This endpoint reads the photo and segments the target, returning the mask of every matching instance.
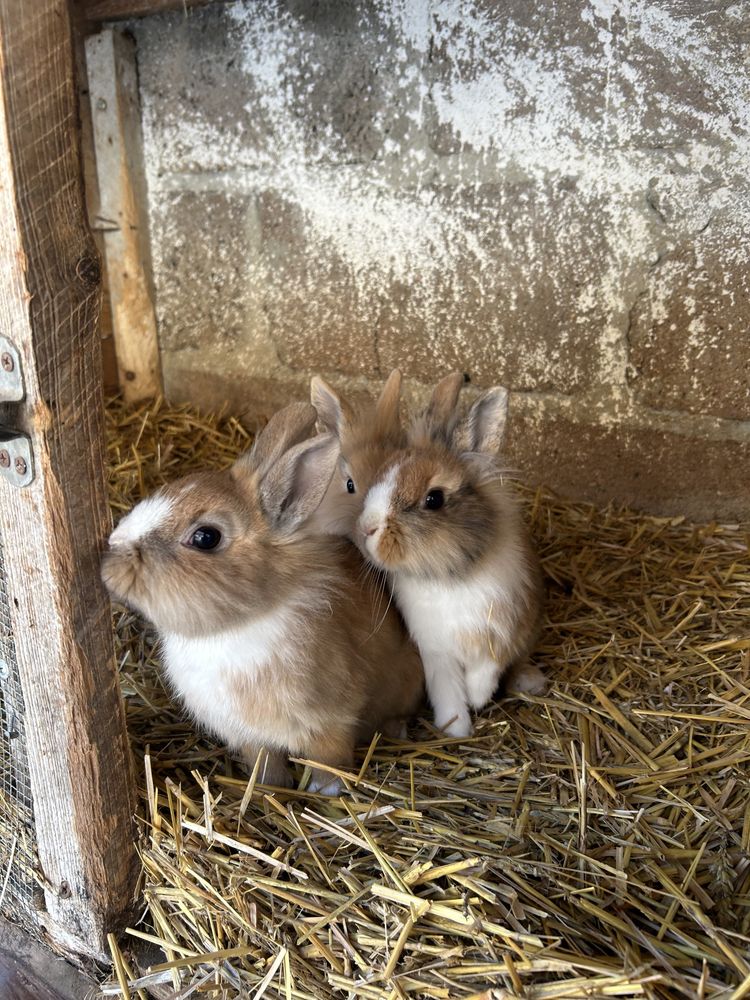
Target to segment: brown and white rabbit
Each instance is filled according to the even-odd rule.
[[[275,415],[258,437],[251,451],[241,456],[229,470],[200,472],[165,486],[126,515],[112,533],[102,567],[102,579],[114,597],[145,615],[157,627],[168,681],[194,717],[253,765],[262,747],[269,752],[262,777],[270,784],[291,784],[286,756],[299,756],[342,768],[351,767],[354,744],[414,713],[423,695],[423,673],[418,653],[404,633],[394,608],[382,613],[378,591],[364,576],[360,554],[348,542],[311,536],[304,526],[322,499],[338,459],[338,441],[330,434],[308,439],[317,417],[311,405],[296,402]],[[315,768],[309,788],[333,794],[342,786],[326,772]]]
[[[340,457],[326,494],[318,510],[311,520],[311,525],[320,532],[352,538],[367,490],[379,469],[390,454],[406,446],[406,437],[399,418],[401,375],[397,369],[390,374],[375,405],[354,407],[319,376],[312,377],[311,386],[311,401],[316,410],[323,429],[336,435],[340,445]]]
[[[423,658],[429,699],[434,707],[436,724],[453,736],[468,736],[472,731],[470,708],[479,709],[490,701],[501,677],[516,664],[515,690],[540,690],[544,675],[526,662],[540,630],[542,603],[539,565],[516,502],[503,478],[496,456],[502,440],[507,410],[507,391],[493,387],[478,398],[463,421],[457,419],[457,399],[464,376],[457,374],[444,379],[436,388],[426,411],[411,424],[408,447],[389,457],[368,492],[358,524],[358,543],[369,559],[388,574],[395,599]]]

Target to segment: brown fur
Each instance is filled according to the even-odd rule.
[[[304,413],[289,414],[286,437],[278,419],[267,433],[279,435],[275,448],[260,435],[256,455],[243,456],[230,471],[199,473],[165,487],[159,494],[174,501],[170,514],[135,544],[117,543],[104,557],[101,576],[114,597],[146,615],[162,634],[181,644],[205,637],[219,658],[227,633],[284,612],[283,646],[270,652],[251,672],[243,669],[241,653],[223,669],[230,692],[226,719],[215,719],[214,706],[191,703],[181,689],[179,669],[170,662],[169,677],[196,717],[253,762],[262,746],[271,751],[265,773],[277,783],[285,783],[284,758],[288,753],[343,767],[351,765],[354,743],[413,713],[421,702],[423,686],[422,662],[374,576],[365,572],[359,554],[350,544],[311,536],[303,525],[321,499],[336,459],[325,437],[298,443]],[[198,524],[219,527],[224,537],[220,546],[209,552],[184,544]],[[309,456],[311,461],[302,481],[300,472]],[[300,481],[311,493],[299,492]]]
[[[399,595],[398,581],[406,577],[430,583],[450,585],[497,578],[496,598],[488,602],[468,631],[455,636],[457,653],[469,672],[471,665],[488,659],[497,663],[499,676],[515,663],[518,667],[514,680],[517,687],[539,689],[539,672],[524,672],[524,665],[538,638],[542,619],[542,579],[539,563],[516,501],[495,455],[503,436],[508,394],[500,387],[488,391],[476,400],[465,419],[459,422],[455,406],[462,376],[456,375],[440,382],[427,409],[413,420],[408,432],[409,447],[392,453],[379,471],[375,483],[387,483],[396,470],[387,513],[383,514],[378,505],[364,511],[358,526],[357,544],[371,555],[376,565],[390,574]],[[437,489],[443,490],[444,505],[435,511],[425,507],[426,495]]]
[[[452,432],[458,419],[458,403],[460,391],[466,380],[462,373],[452,373],[440,381],[433,391],[430,401],[425,410],[412,421],[409,431],[409,439],[411,444],[419,446],[437,441],[449,444]]]
[[[520,550],[522,570],[527,580],[523,599],[511,608],[498,602],[488,619],[486,632],[467,634],[462,641],[467,650],[480,647],[505,666],[529,654],[538,636],[541,622],[541,573],[536,555],[523,524],[517,506],[501,480],[484,482],[485,472],[474,476],[471,465],[440,445],[434,443],[416,452],[400,452],[394,456],[393,463],[399,463],[399,472],[388,518],[377,547],[378,565],[390,572],[403,572],[430,579],[457,580],[480,575],[509,543]],[[425,510],[423,504],[425,496],[434,488],[442,488],[445,498],[444,506],[437,511]],[[513,643],[503,643],[499,636],[513,632]]]
[[[436,444],[415,452],[397,452],[390,464],[399,464],[399,472],[390,512],[378,549],[378,557],[384,569],[391,570],[397,569],[424,576],[461,576],[477,567],[483,556],[491,547],[502,527],[495,513],[491,487],[476,483],[460,460],[446,448]],[[439,510],[424,510],[426,495],[435,488],[443,489],[446,504]]]
[[[160,491],[160,495],[176,498],[176,509],[159,530],[126,551],[112,550],[104,556],[102,571],[104,582],[115,597],[145,615],[160,629],[192,636],[209,634],[231,627],[238,619],[263,615],[285,599],[295,584],[296,566],[277,558],[275,551],[277,544],[259,508],[245,489],[244,476],[237,469],[223,472],[201,472],[177,481]],[[190,527],[204,523],[217,526],[232,543],[223,551],[205,553],[181,544]]]
[[[323,427],[337,436],[341,451],[341,456],[325,497],[312,522],[315,529],[323,533],[352,537],[365,495],[381,466],[393,452],[405,446],[406,437],[400,421],[399,410],[401,374],[395,369],[389,376],[377,401],[373,405],[355,408],[320,377],[314,377],[311,384],[311,400],[317,411]],[[347,489],[347,481],[351,478],[357,491],[351,495]]]

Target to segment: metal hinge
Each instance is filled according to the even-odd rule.
[[[0,425],[0,475],[12,484],[18,487],[28,486],[33,480],[33,463],[31,442],[27,435],[17,430]]]
[[[0,403],[19,402],[23,400],[25,393],[24,389],[21,359],[20,355],[12,343],[4,337],[0,335]]]
[[[27,435],[11,426],[0,424],[0,476],[19,488],[28,485],[33,479],[33,462],[31,440]],[[21,357],[14,345],[6,337],[0,336],[0,404],[9,404],[21,402],[25,395]],[[6,418],[11,415],[6,412]]]

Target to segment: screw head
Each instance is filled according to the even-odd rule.
[[[7,450],[3,449],[0,449],[0,467],[5,468],[10,468],[10,456]]]
[[[15,366],[13,356],[8,352],[3,352],[0,358],[0,363],[4,371],[8,372],[12,372]]]
[[[25,475],[27,470],[27,464],[25,460],[21,457],[17,457],[15,460],[14,465],[15,472],[20,476]]]

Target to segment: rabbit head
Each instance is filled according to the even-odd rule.
[[[357,543],[374,565],[389,571],[423,576],[459,579],[471,571],[489,550],[495,550],[504,535],[515,530],[517,519],[513,502],[503,487],[501,471],[496,456],[502,442],[507,412],[507,390],[496,386],[477,398],[463,421],[457,415],[458,394],[464,377],[457,374],[444,379],[436,388],[427,409],[414,420],[408,432],[409,445],[386,460],[369,488],[355,534]]]
[[[321,502],[336,466],[339,448],[335,436],[327,434],[305,440],[314,428],[316,413],[310,404],[294,403],[275,415],[257,438],[252,450],[239,457],[229,470],[196,473],[169,484],[135,506],[113,530],[102,564],[102,578],[113,597],[148,617],[160,631],[191,636],[213,633],[267,613],[284,602],[285,596],[296,586],[297,567],[284,560],[284,547],[304,533],[306,522]]]
[[[317,411],[320,423],[325,430],[336,435],[340,444],[340,457],[325,498],[313,521],[321,532],[351,537],[367,491],[377,472],[389,455],[405,446],[406,440],[399,416],[401,373],[395,369],[387,380],[375,404],[361,408],[355,408],[337,393],[326,381],[316,375],[311,381],[311,400]]]

